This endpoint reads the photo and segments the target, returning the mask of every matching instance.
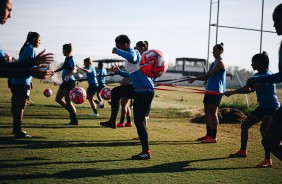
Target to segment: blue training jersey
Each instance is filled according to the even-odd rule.
[[[106,79],[105,75],[107,75],[107,73],[106,69],[102,68],[104,69],[99,69],[97,74],[97,78],[99,86],[101,86],[105,87],[106,85]]]
[[[19,57],[18,62],[24,62],[28,59],[33,58],[36,56],[35,50],[31,44],[26,44],[28,45],[24,46],[23,50]],[[31,76],[27,78],[12,78],[11,83],[14,85],[30,85],[30,84],[32,80],[32,76]]]
[[[226,72],[225,70],[221,70],[221,71],[214,73],[214,75],[208,78],[207,85],[207,90],[223,93],[225,92],[226,88]],[[219,61],[223,60],[221,58],[212,63],[209,69],[210,72],[213,68],[214,68],[218,61]]]
[[[269,109],[278,109],[280,106],[280,104],[276,94],[276,85],[273,83],[264,83],[262,87],[256,90],[257,99],[260,108]],[[272,75],[272,73],[268,70],[265,75]],[[259,76],[261,74],[256,73],[255,76]]]
[[[76,61],[74,57],[72,56],[70,57],[66,57],[65,59],[64,66],[62,74],[62,79],[64,82],[64,78],[69,74],[72,72],[72,68],[76,66]],[[72,76],[68,79],[71,80],[75,80],[75,79],[74,75],[70,75]]]
[[[139,52],[137,50],[130,48],[126,51],[124,51],[120,49],[117,48],[116,50],[116,54],[126,59],[125,62],[124,66],[126,70],[126,71],[119,70],[118,73],[120,75],[131,79],[133,85],[136,92],[150,91],[154,91],[154,84],[151,78],[148,77],[144,75],[140,69],[139,65],[140,59],[141,61],[141,56]]]
[[[91,72],[87,73],[87,78],[89,86],[98,86],[98,84],[96,76],[96,72],[93,66],[89,66],[89,67],[85,69],[87,69]]]

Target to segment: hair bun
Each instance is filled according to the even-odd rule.
[[[221,42],[220,45],[223,46],[224,46],[223,42]]]

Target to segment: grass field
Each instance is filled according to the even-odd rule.
[[[31,92],[31,100],[36,103],[27,107],[24,118],[23,129],[34,137],[27,139],[14,139],[12,133],[12,119],[10,111],[10,100],[11,96],[6,79],[0,79],[0,167],[0,183],[143,183],[206,183],[210,184],[217,183],[261,183],[282,184],[282,162],[272,156],[273,167],[264,169],[255,168],[256,164],[263,160],[264,154],[259,133],[259,125],[254,126],[250,131],[250,137],[248,145],[248,158],[228,158],[229,154],[238,150],[240,143],[240,124],[220,124],[217,144],[202,144],[193,140],[205,134],[205,125],[190,123],[191,114],[197,110],[203,107],[201,94],[165,91],[157,91],[152,106],[148,129],[152,159],[143,161],[136,161],[130,160],[131,155],[141,152],[140,142],[131,139],[136,136],[136,127],[111,129],[100,127],[99,122],[109,119],[109,105],[104,109],[98,109],[99,117],[89,117],[88,113],[92,113],[88,101],[81,105],[76,105],[80,125],[72,127],[63,125],[69,121],[67,112],[54,101],[55,95],[47,98],[42,95],[44,88],[51,88],[55,94],[58,87],[50,84],[43,84],[34,79],[34,88]],[[222,102],[243,99],[242,95],[235,96],[231,99],[224,97]],[[250,98],[253,102],[255,97],[251,94]],[[282,99],[282,94],[279,90],[279,98]],[[85,87],[86,83],[80,84]]]

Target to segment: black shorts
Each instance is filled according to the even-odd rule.
[[[282,108],[280,107],[276,112],[274,116],[273,115],[273,120],[274,120],[280,123],[281,125],[282,123]]]
[[[68,90],[68,91],[72,90],[75,86],[75,81],[73,80],[67,80],[69,81],[65,81],[61,84],[60,89],[64,90]]]
[[[28,98],[30,95],[30,85],[14,85],[14,83],[11,87],[12,95],[15,97],[19,97]]]
[[[222,98],[222,94],[218,94],[214,95],[210,94],[205,94],[203,102],[205,104],[209,104],[219,106],[220,103]]]
[[[98,91],[100,91],[106,86],[103,84],[99,84],[98,87]]]
[[[90,95],[95,95],[98,89],[98,87],[96,86],[88,86],[87,90],[87,94]]]
[[[258,107],[253,111],[251,113],[257,117],[262,120],[264,116],[274,116],[277,110],[275,109],[265,109]]]

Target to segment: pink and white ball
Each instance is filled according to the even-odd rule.
[[[156,50],[148,50],[142,54],[142,58],[139,64],[140,68],[144,75],[148,76],[146,77],[155,78],[159,77],[162,75],[167,71],[168,67],[168,62],[165,55],[160,51]]]
[[[100,93],[100,96],[105,100],[110,100],[111,98],[111,89],[109,88],[103,88]]]
[[[83,88],[79,87],[76,87],[72,89],[69,94],[70,99],[73,103],[77,104],[81,104],[85,101],[87,97],[87,93],[86,92]]]
[[[50,88],[46,88],[48,89],[45,89],[43,93],[45,97],[49,97],[52,96],[52,90]]]

